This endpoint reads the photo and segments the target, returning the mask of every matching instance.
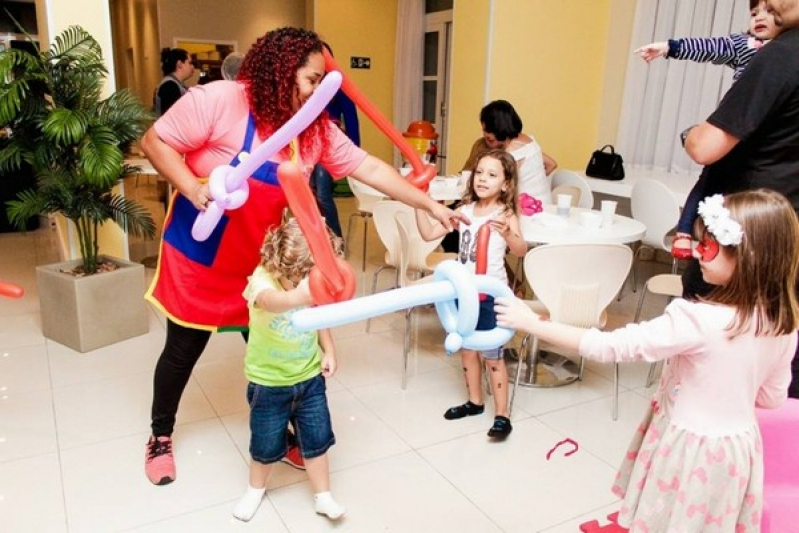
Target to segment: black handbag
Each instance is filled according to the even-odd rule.
[[[625,175],[622,156],[616,153],[612,145],[605,145],[599,150],[594,151],[590,159],[586,168],[586,175],[592,177],[602,179],[615,181],[624,179]],[[607,147],[611,150],[608,152],[604,151]]]

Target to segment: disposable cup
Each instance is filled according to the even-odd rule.
[[[601,203],[601,207],[600,209],[602,217],[602,227],[608,227],[612,225],[614,220],[617,203],[616,201],[608,200],[603,200]]]
[[[557,214],[561,216],[569,216],[572,199],[572,196],[567,194],[557,194]]]

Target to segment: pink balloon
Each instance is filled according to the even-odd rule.
[[[0,281],[0,295],[5,296],[12,298],[21,298],[24,294],[24,290],[19,286],[11,283],[5,282]]]
[[[232,195],[245,187],[246,181],[259,167],[286,146],[312,123],[325,109],[327,105],[340,88],[342,81],[341,72],[334,71],[328,73],[314,92],[297,113],[262,144],[258,147],[236,167],[223,166],[228,168],[219,172],[212,172],[211,179],[222,183],[214,183],[214,189],[219,190],[223,183],[226,195]],[[192,237],[198,241],[204,241],[209,237],[218,224],[224,212],[224,207],[216,206],[216,195],[208,206],[207,210],[199,213],[192,228]],[[240,200],[240,193],[234,203]]]

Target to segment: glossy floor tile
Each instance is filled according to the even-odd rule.
[[[514,431],[504,443],[491,442],[485,435],[493,420],[493,398],[485,395],[486,413],[451,422],[441,416],[448,407],[466,400],[459,355],[447,356],[442,348],[444,334],[433,307],[421,307],[415,312],[406,388],[402,389],[404,312],[392,313],[372,319],[368,334],[363,320],[334,329],[340,369],[328,383],[328,395],[337,442],[330,452],[331,486],[336,497],[347,509],[346,516],[336,524],[314,513],[311,490],[305,473],[283,464],[275,465],[261,509],[249,524],[232,519],[231,510],[247,485],[249,430],[242,362],[244,343],[239,333],[214,334],[182,397],[175,437],[178,478],[171,486],[153,487],[143,474],[144,445],[148,435],[153,370],[165,338],[165,317],[151,308],[149,333],[83,355],[42,337],[34,268],[58,260],[59,253],[50,227],[25,234],[0,234],[0,279],[20,284],[27,290],[23,299],[0,299],[0,530],[12,532],[224,532],[265,531],[277,533],[338,532],[577,532],[579,523],[604,517],[618,506],[609,489],[618,463],[653,391],[644,388],[647,365],[624,365],[621,372],[619,421],[611,420],[613,366],[588,363],[583,382],[552,389],[519,387],[513,414]],[[365,294],[385,252],[369,222],[366,272],[361,271],[362,226],[354,225],[350,259],[358,276],[358,295]],[[160,225],[163,215],[153,180],[127,183],[128,190],[152,209]],[[611,311],[621,321],[630,320],[640,295],[627,287]],[[131,259],[147,263],[157,252],[157,243],[131,239]],[[546,455],[559,442],[569,437],[578,443],[579,451],[566,457],[564,447]],[[355,206],[354,198],[338,199],[343,227]],[[666,301],[650,298],[644,313],[657,314]],[[642,264],[642,278],[669,265]],[[382,275],[381,288],[390,285],[390,274]],[[521,335],[511,342],[518,348]]]

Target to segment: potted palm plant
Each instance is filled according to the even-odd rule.
[[[73,223],[81,258],[61,265],[48,265],[36,268],[41,305],[44,336],[83,352],[147,331],[147,310],[144,301],[144,266],[100,255],[97,232],[103,224],[113,222],[132,235],[152,238],[155,233],[155,223],[145,208],[116,191],[121,179],[136,170],[124,164],[124,148],[141,136],[152,117],[136,97],[127,90],[120,90],[105,99],[101,96],[107,72],[99,43],[80,26],[72,26],[60,34],[50,48],[32,53],[11,48],[0,53],[0,127],[9,134],[0,139],[0,179],[14,179],[14,174],[24,163],[32,167],[36,180],[35,187],[22,192],[6,204],[9,221],[22,227],[32,215],[60,214]],[[125,289],[133,289],[133,298],[122,296]],[[105,317],[112,320],[111,325],[100,322]],[[61,308],[64,304],[75,306],[72,310]]]

